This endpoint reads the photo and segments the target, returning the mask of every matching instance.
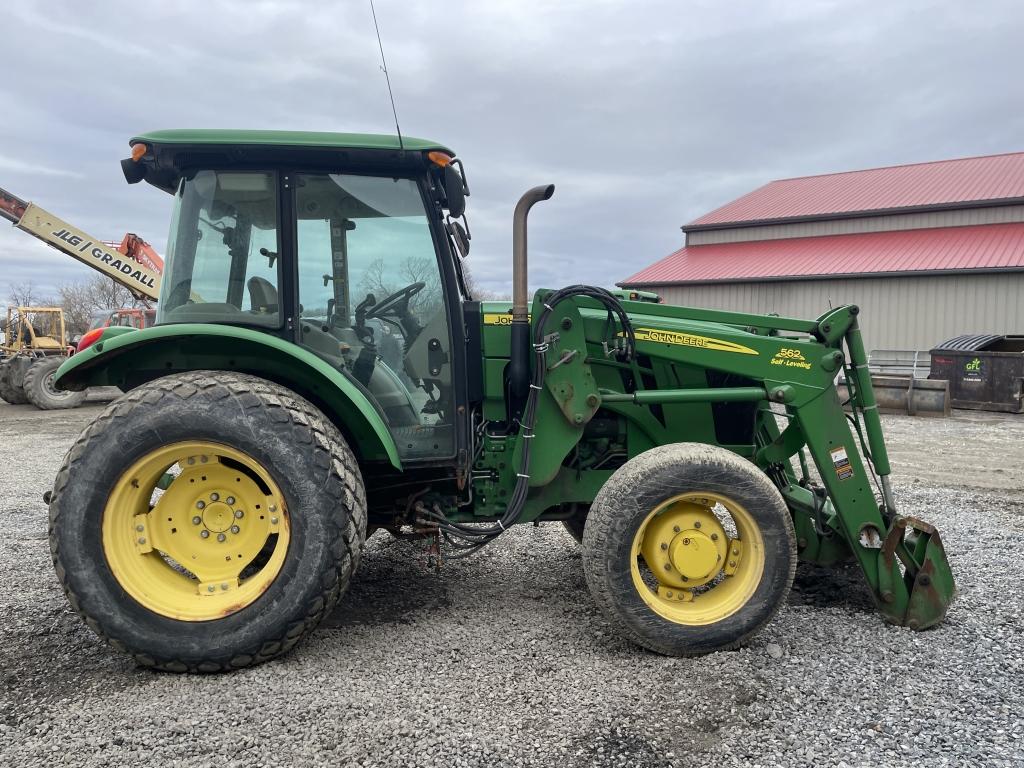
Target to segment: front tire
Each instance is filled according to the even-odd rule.
[[[721,447],[692,443],[684,443],[657,447],[632,459],[616,471],[597,494],[587,518],[582,545],[584,573],[592,596],[606,617],[624,637],[648,649],[668,655],[695,655],[739,647],[761,629],[783,604],[791,586],[797,562],[795,537],[791,517],[779,491],[755,465]]]
[[[41,410],[51,410],[75,408],[82,404],[86,396],[85,391],[74,391],[57,389],[53,382],[57,370],[67,357],[46,357],[33,362],[25,373],[24,382],[24,391],[28,401]]]
[[[58,475],[50,503],[50,544],[56,571],[73,607],[99,636],[143,665],[172,672],[209,672],[238,668],[266,661],[286,651],[315,628],[347,588],[359,560],[366,533],[366,496],[356,460],[339,432],[315,407],[288,389],[252,376],[218,372],[194,372],[158,379],[129,392],[106,409],[72,446]]]

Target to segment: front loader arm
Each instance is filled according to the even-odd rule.
[[[814,321],[658,306],[633,317],[639,362],[653,372],[671,368],[675,383],[640,373],[629,388],[600,387],[600,406],[637,420],[646,434],[659,431],[659,419],[646,418],[652,406],[661,407],[661,434],[651,435],[653,443],[692,439],[694,419],[712,403],[755,403],[757,413],[752,459],[774,480],[793,515],[801,559],[829,565],[852,555],[861,568],[878,607],[887,620],[919,630],[941,621],[954,595],[953,579],[938,533],[925,522],[898,516],[889,484],[890,467],[858,323],[858,307],[838,307]],[[588,361],[595,369],[613,365],[598,347],[607,336],[607,317],[579,301],[579,310],[587,327]],[[835,381],[844,369],[850,394],[848,415],[841,404]],[[673,425],[667,414],[670,408],[690,406],[687,423]],[[551,359],[567,354],[561,336],[553,334]],[[821,485],[816,487],[809,475],[807,456],[815,466]],[[780,432],[775,415],[788,419],[788,426]],[[714,377],[727,377],[728,385],[714,385]],[[572,413],[573,405],[560,402],[563,412]],[[799,476],[792,466],[798,460]]]
[[[811,493],[812,509],[820,509],[821,520],[807,512],[807,487],[791,482],[779,489],[794,513],[804,550],[813,539],[813,552],[827,559],[836,547],[829,538],[840,537],[860,566],[879,610],[889,621],[918,630],[940,623],[954,594],[953,578],[937,530],[917,520],[898,516],[892,508],[877,503],[869,468],[862,459],[858,441],[836,395],[832,391],[792,409],[794,421],[804,439],[806,448],[816,467],[827,497],[819,500]]]

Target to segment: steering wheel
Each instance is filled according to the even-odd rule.
[[[366,318],[382,317],[389,314],[395,314],[402,315],[407,313],[408,303],[411,298],[424,289],[426,283],[420,282],[415,282],[391,294],[367,310]]]

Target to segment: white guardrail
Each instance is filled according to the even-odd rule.
[[[930,372],[931,357],[929,351],[903,350],[881,350],[871,350],[868,357],[869,370],[874,374],[901,376],[909,376],[916,379],[927,379]]]

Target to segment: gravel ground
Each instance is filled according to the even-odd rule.
[[[1024,517],[1024,418],[963,412],[948,420],[886,417],[901,508],[938,524],[958,578],[960,596],[942,627],[921,634],[885,625],[873,609],[856,572],[800,568],[792,598],[772,624],[745,649],[694,659],[665,659],[630,646],[611,634],[586,593],[578,548],[556,524],[515,530],[473,560],[450,563],[439,573],[427,568],[414,545],[374,536],[352,589],[323,627],[289,656],[264,666],[228,675],[189,677],[143,671],[98,641],[69,608],[52,571],[46,539],[46,510],[41,500],[67,447],[99,407],[48,413],[0,403],[0,495],[7,533],[0,541],[0,711],[0,765],[182,765],[548,766],[1019,765],[1024,761],[1022,605]]]

